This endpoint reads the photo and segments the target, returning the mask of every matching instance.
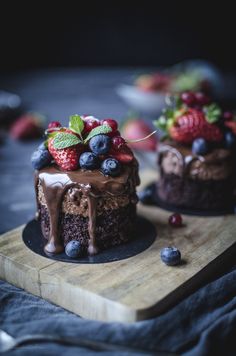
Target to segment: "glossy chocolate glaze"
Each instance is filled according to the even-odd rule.
[[[162,165],[164,157],[168,152],[172,153],[175,158],[176,156],[176,165],[175,172],[170,170],[174,170],[173,165],[171,158],[165,162],[166,166],[168,169],[168,173],[172,173],[181,176],[187,176],[194,177],[205,180],[208,177],[216,179],[222,179],[222,172],[224,171],[226,175],[230,175],[232,173],[231,170],[232,152],[228,149],[218,148],[214,149],[210,152],[204,156],[198,155],[193,154],[190,147],[185,146],[179,144],[172,141],[164,141],[158,149],[158,163],[162,171],[163,168]],[[220,168],[223,163],[224,167]]]
[[[59,222],[59,218],[64,194],[70,187],[75,187],[86,196],[88,200],[89,216],[89,235],[88,254],[92,255],[97,253],[98,251],[96,244],[95,227],[96,229],[96,211],[97,199],[105,195],[112,196],[121,195],[127,193],[134,192],[136,186],[140,183],[138,173],[138,164],[135,159],[130,165],[123,165],[121,174],[117,177],[104,176],[99,170],[90,171],[80,169],[76,171],[67,172],[63,171],[55,164],[35,172],[35,185],[37,200],[38,198],[37,188],[39,180],[41,182],[50,218],[50,236],[48,242],[45,247],[45,252],[51,254],[61,253],[64,249],[63,242],[60,237]]]

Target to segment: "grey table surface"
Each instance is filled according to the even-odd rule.
[[[41,332],[52,333],[77,337],[87,337],[127,345],[144,348],[150,351],[163,350],[176,352],[187,355],[236,355],[236,341],[235,337],[236,323],[236,269],[230,269],[227,273],[199,290],[172,309],[160,316],[151,320],[127,325],[116,323],[103,323],[84,320],[64,310],[38,298],[32,296],[27,293],[4,282],[0,281],[0,327],[15,336]],[[92,114],[98,117],[113,117],[121,120],[127,112],[127,107],[116,95],[115,89],[118,84],[127,80],[134,72],[133,68],[123,69],[95,69],[67,69],[45,70],[14,74],[0,77],[0,88],[14,92],[20,95],[27,109],[41,112],[46,114],[50,120],[58,120],[66,124],[70,113],[81,113]],[[35,201],[33,183],[33,173],[30,162],[31,151],[36,148],[40,141],[33,141],[25,144],[8,139],[0,147],[0,229],[1,233],[25,223],[34,216],[35,208]],[[96,354],[85,349],[64,347],[53,344],[41,344],[22,347],[8,354],[17,355],[73,355]]]

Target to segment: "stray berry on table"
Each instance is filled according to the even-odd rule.
[[[174,227],[179,227],[183,226],[182,217],[180,214],[176,213],[175,213],[171,215],[170,214],[169,220],[169,224]]]
[[[68,257],[73,258],[78,258],[81,254],[81,246],[79,241],[75,240],[70,240],[72,241],[68,242],[65,248],[65,252]]]
[[[181,260],[181,254],[179,250],[175,247],[169,246],[170,247],[166,247],[161,250],[161,255],[160,253],[161,259],[165,264],[169,266],[173,266],[179,264]]]

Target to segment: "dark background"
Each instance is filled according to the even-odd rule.
[[[9,1],[1,11],[0,28],[1,47],[0,68],[3,72],[30,68],[64,66],[148,66],[171,65],[186,59],[198,58],[210,60],[221,69],[231,71],[236,69],[235,30],[234,12],[225,1],[207,7],[207,2],[195,1],[182,2],[178,1],[160,2],[156,1],[154,5],[146,1],[142,5],[117,2],[105,2],[101,1],[84,3],[78,0],[73,6],[71,2],[55,3],[54,7],[50,7],[39,2],[32,2],[23,8],[23,2],[16,3]]]

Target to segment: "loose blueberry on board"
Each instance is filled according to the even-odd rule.
[[[236,142],[236,136],[230,131],[229,131],[225,133],[225,144],[226,148],[230,148],[229,149],[235,146]]]
[[[113,158],[108,158],[102,162],[101,169],[103,174],[106,175],[114,177],[119,175],[121,170],[121,166],[118,160],[117,160]]]
[[[209,148],[208,144],[206,140],[202,138],[198,138],[194,140],[192,144],[192,152],[197,155],[206,155],[208,153],[209,149]]]
[[[39,149],[34,152],[33,153],[31,157],[31,162],[34,169],[38,170],[50,164],[52,160],[52,157],[48,150],[45,148],[43,149]]]
[[[75,240],[70,240],[72,241],[68,242],[65,248],[65,252],[68,257],[73,258],[78,258],[81,254],[81,246],[79,241]]]
[[[174,227],[182,227],[183,225],[182,216],[180,214],[176,213],[175,213],[171,215],[170,214],[169,221],[168,219],[170,225]]]
[[[107,154],[109,151],[111,144],[111,138],[104,134],[99,134],[101,135],[97,135],[91,138],[89,142],[89,146],[91,150],[94,154],[99,155]]]
[[[166,265],[170,266],[174,266],[179,264],[181,260],[181,254],[179,250],[177,248],[173,247],[166,247],[162,249],[161,252],[160,257],[161,255],[161,259]]]
[[[86,169],[92,170],[98,168],[100,164],[99,159],[94,153],[90,152],[86,152],[82,153],[79,159],[79,164],[81,168]]]

